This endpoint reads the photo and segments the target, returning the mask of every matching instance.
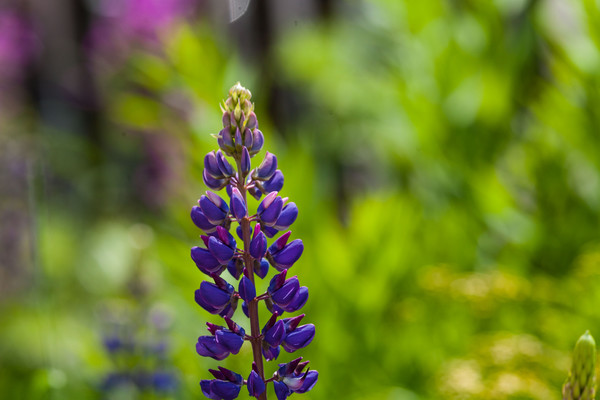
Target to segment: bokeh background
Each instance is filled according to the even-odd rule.
[[[189,218],[190,209],[205,189],[201,176],[204,155],[217,147],[212,135],[221,129],[219,103],[237,80],[252,91],[267,150],[277,154],[286,179],[282,193],[297,203],[301,212],[292,232],[305,243],[305,253],[293,270],[312,293],[303,311],[318,330],[314,343],[300,352],[321,375],[315,390],[295,398],[412,400],[447,399],[559,399],[575,340],[587,329],[600,336],[600,2],[593,0],[362,0],[231,0],[2,0],[0,12],[0,397],[10,399],[203,399],[198,382],[209,377],[207,370],[221,364],[248,376],[251,357],[249,349],[220,363],[196,355],[195,343],[208,321],[219,321],[195,304],[193,294],[203,278],[188,255],[200,233]],[[295,356],[283,352],[278,361],[287,362]],[[136,379],[119,379],[124,370]]]

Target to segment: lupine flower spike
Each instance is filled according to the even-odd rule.
[[[563,396],[563,400],[591,400],[595,399],[596,384],[595,369],[596,351],[595,342],[588,330],[578,339],[574,351],[571,370],[562,390]]]
[[[308,363],[298,358],[288,364],[280,364],[271,378],[265,379],[264,362],[278,359],[282,347],[287,352],[294,352],[309,345],[315,336],[315,326],[311,324],[299,325],[305,314],[282,318],[283,314],[299,311],[308,300],[308,287],[301,286],[297,276],[287,277],[287,272],[301,257],[304,247],[301,239],[289,240],[293,232],[288,230],[298,217],[298,206],[279,194],[284,184],[284,176],[274,154],[267,152],[256,168],[252,169],[252,159],[263,149],[264,135],[259,129],[250,92],[238,83],[229,90],[229,97],[221,104],[223,129],[215,136],[220,149],[208,153],[204,158],[203,180],[210,190],[200,197],[197,205],[192,207],[191,218],[194,224],[205,232],[201,237],[202,245],[191,248],[191,257],[200,271],[208,277],[195,292],[195,301],[209,313],[221,316],[225,324],[206,323],[210,335],[199,336],[195,349],[200,356],[221,360],[239,352],[246,341],[251,344],[254,361],[249,371],[242,374],[220,367],[216,370],[209,370],[215,379],[200,380],[201,391],[208,399],[237,399],[242,386],[246,385],[249,395],[260,400],[267,400],[267,384],[272,382],[278,400],[283,400],[293,393],[303,393],[312,389],[318,380],[318,371],[305,369]],[[240,299],[244,315],[250,319],[250,334],[232,320]],[[265,293],[257,293],[256,277],[263,279],[269,274],[270,265],[276,270]],[[258,306],[262,300],[272,316],[263,327],[259,324]],[[260,202],[255,213],[247,206],[248,194]],[[243,244],[239,247],[230,230],[232,223],[238,224],[234,231]],[[226,189],[228,201],[214,192]],[[277,237],[283,231],[287,231],[269,244],[267,239]],[[226,270],[231,277],[226,280],[222,275]],[[227,282],[233,280],[240,282],[234,284]]]

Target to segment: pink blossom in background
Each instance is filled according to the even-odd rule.
[[[91,47],[96,50],[128,50],[131,45],[136,44],[155,46],[159,44],[161,34],[175,22],[188,18],[192,15],[197,1],[190,0],[104,0],[98,3],[94,11],[97,15],[97,19],[91,30],[89,39]]]
[[[35,36],[31,28],[22,17],[11,11],[0,10],[0,79],[4,82],[22,79],[27,65],[31,60],[35,52]]]

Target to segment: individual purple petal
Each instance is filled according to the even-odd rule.
[[[235,146],[236,150],[240,151],[243,145],[242,136],[240,131],[239,128],[236,128],[234,140],[235,140]]]
[[[232,294],[220,288],[215,284],[205,281],[203,281],[200,286],[199,292],[204,300],[215,307],[224,307],[230,300]]]
[[[199,355],[206,357],[210,357],[216,360],[222,360],[226,358],[230,353],[226,348],[221,345],[217,343],[214,336],[200,336],[196,345],[196,350]]]
[[[206,185],[207,186],[211,189],[216,190],[220,190],[227,185],[228,181],[228,179],[216,179],[212,177],[204,170],[203,173],[203,180]]]
[[[265,331],[263,328],[264,341],[268,343],[272,347],[279,346],[284,339],[285,335],[285,329],[283,321],[279,320],[271,327]]]
[[[226,201],[218,195],[213,192],[209,191],[205,191],[206,195],[211,202],[222,211],[222,212],[227,213],[229,209]]]
[[[267,193],[275,191],[278,192],[283,188],[284,182],[284,176],[282,172],[278,169],[268,181],[262,183],[262,187],[261,190],[264,189],[263,191]]]
[[[286,282],[280,288],[271,293],[270,293],[274,303],[282,307],[290,303],[294,298],[299,289],[299,282],[296,276],[295,276],[285,281]]]
[[[276,222],[273,226],[273,228],[280,231],[288,229],[295,221],[298,215],[298,209],[295,203],[292,202],[284,206]]]
[[[310,370],[305,376],[301,387],[297,390],[294,392],[301,394],[309,391],[314,387],[318,380],[318,371],[314,370]]]
[[[280,348],[279,346],[273,347],[269,346],[267,343],[263,342],[262,349],[261,347],[262,353],[266,361],[271,361],[277,359],[277,358],[280,353]]]
[[[221,263],[213,256],[209,250],[195,246],[191,250],[191,257],[196,264],[199,269],[204,273],[209,275],[219,270]]]
[[[260,200],[262,193],[260,190],[255,187],[252,187],[248,189],[248,193],[253,196],[256,200]]]
[[[230,113],[226,111],[225,111],[222,116],[222,123],[225,128],[229,128],[231,125]]]
[[[275,236],[279,231],[273,227],[263,226],[261,226],[261,229],[269,239]]]
[[[310,344],[313,339],[315,335],[315,328],[314,324],[306,324],[296,329],[291,332],[286,334],[285,338],[282,344],[283,348],[288,352],[293,352]]]
[[[220,264],[226,264],[232,259],[234,254],[234,250],[215,237],[210,237],[208,244],[209,249],[211,254],[218,260]]]
[[[254,231],[258,233],[251,241],[249,250],[250,254],[254,259],[258,260],[262,260],[266,253],[267,247],[267,240],[263,232],[260,232],[260,228],[257,223],[257,228],[259,228]]]
[[[227,265],[227,269],[234,279],[238,280],[242,273],[244,265],[242,259],[238,257],[236,257],[229,261]]]
[[[296,329],[303,318],[304,318],[305,314],[302,314],[295,317],[291,317],[282,319],[282,322],[283,320],[285,326],[286,334],[288,334],[292,332]]]
[[[257,214],[259,214],[263,213],[265,209],[266,209],[270,206],[277,196],[277,192],[271,192],[262,200],[257,209]]]
[[[252,133],[250,129],[246,129],[244,130],[243,139],[243,146],[247,148],[247,149],[251,149],[253,144],[253,138]],[[250,157],[249,153],[248,156],[249,157]]]
[[[248,305],[244,300],[242,303],[242,310],[246,317],[249,318],[250,318],[249,315]]]
[[[215,400],[220,400],[220,397],[212,392],[210,387],[212,380],[201,380],[200,383],[201,389],[203,393],[207,398]]]
[[[248,152],[248,149],[245,145],[242,150],[241,164],[241,168],[242,176],[246,177],[250,171],[251,167],[251,165],[250,156]]]
[[[211,233],[216,230],[216,226],[210,223],[206,216],[204,214],[199,206],[193,206],[191,212],[191,218],[195,225],[207,233]]]
[[[218,307],[216,307],[212,305],[201,296],[200,290],[196,290],[195,293],[195,301],[203,308],[207,311],[212,314],[217,314],[222,310]]]
[[[269,284],[268,291],[270,293],[271,293],[282,287],[286,280],[286,278],[287,270],[285,270],[280,273],[273,276]]]
[[[228,230],[222,227],[223,226],[218,226],[216,229],[216,236],[214,233],[213,235],[226,245],[232,248],[235,248],[236,244],[235,240]]]
[[[241,375],[234,372],[223,367],[219,366],[219,372],[222,377],[221,379],[240,385],[243,383],[243,378]],[[214,370],[209,370],[210,373]]]
[[[250,112],[247,117],[246,123],[246,127],[251,130],[253,130],[257,128],[258,127],[258,123],[257,118],[254,112]]]
[[[271,153],[266,152],[265,158],[258,168],[255,169],[252,175],[252,178],[258,180],[269,180],[275,173],[277,169],[277,159],[275,155]]]
[[[253,156],[259,152],[262,148],[264,143],[264,136],[260,130],[256,129],[255,128],[252,132],[253,138],[253,143],[252,148],[250,151],[250,155]]]
[[[237,188],[233,186],[232,190],[231,201],[231,205],[230,209],[231,209],[235,218],[239,221],[247,215],[247,210],[245,202],[241,194]]]
[[[228,330],[220,330],[215,333],[216,343],[218,344],[233,354],[237,354],[243,344],[244,340],[243,334],[241,335],[235,333]]]
[[[216,153],[216,158],[218,165],[219,168],[223,175],[227,177],[230,177],[234,175],[234,171],[232,166],[231,165],[227,160],[225,156],[221,151],[222,150],[218,150]]]
[[[240,282],[238,291],[240,296],[245,302],[249,302],[256,297],[256,291],[254,285],[249,278],[244,275]]]
[[[264,279],[268,273],[269,269],[269,265],[268,261],[263,258],[259,264],[258,260],[255,260],[254,265],[254,273],[262,279]]]
[[[199,204],[201,209],[205,216],[211,224],[216,225],[221,225],[225,220],[227,216],[229,209],[226,202],[221,198],[213,192],[207,191],[207,195],[200,196]]]
[[[228,154],[232,151],[234,146],[233,139],[230,128],[228,127],[223,129],[219,132],[219,136],[222,140],[222,146],[221,147],[224,152]]]
[[[209,175],[215,179],[221,179],[225,178],[225,176],[219,167],[216,155],[214,151],[211,151],[205,156],[204,161],[204,166],[205,170]]]
[[[219,399],[228,400],[232,400],[238,397],[241,387],[241,386],[234,383],[218,380],[213,380],[210,385],[211,392],[218,396]]]
[[[283,305],[279,304],[285,311],[290,312],[294,312],[302,308],[306,304],[308,297],[308,288],[302,285],[296,293],[294,297],[287,305]]]
[[[263,380],[255,370],[252,370],[248,378],[247,382],[247,386],[249,394],[252,397],[258,398],[265,390],[266,388],[265,384]]]
[[[283,249],[287,243],[288,240],[291,235],[291,231],[288,231],[277,239],[269,248],[268,251],[272,254],[277,252]]]
[[[280,271],[285,268],[288,269],[299,259],[303,252],[304,247],[301,239],[296,239],[287,245],[281,250],[275,253],[271,253],[272,261],[274,262],[273,266]]]
[[[292,394],[292,392],[283,382],[275,381],[273,382],[276,395],[278,400],[286,400],[288,396]]]
[[[267,226],[271,226],[275,224],[282,210],[283,204],[283,200],[279,195],[272,200],[267,207],[263,207],[262,211],[257,211],[260,220],[262,224]],[[276,193],[275,191],[270,194]]]

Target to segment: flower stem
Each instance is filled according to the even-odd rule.
[[[257,367],[259,376],[264,380],[264,371],[261,347],[262,338],[260,336],[260,329],[258,311],[258,300],[255,298],[248,303],[248,311],[250,320],[251,332],[251,342],[254,361]],[[254,286],[255,281],[254,276],[254,261],[249,251],[251,238],[250,229],[250,218],[246,215],[240,222],[242,230],[242,234],[244,245],[244,253],[243,257],[245,266],[248,272],[249,278]],[[238,180],[238,188],[247,206],[247,192],[244,186],[244,178]],[[236,161],[238,174],[242,174],[241,160],[236,157]],[[258,400],[267,400],[266,390],[258,398]]]

